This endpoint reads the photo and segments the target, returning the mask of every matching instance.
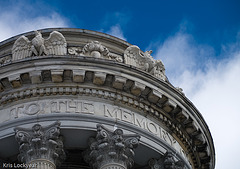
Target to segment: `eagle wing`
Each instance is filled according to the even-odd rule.
[[[54,31],[51,33],[50,34],[49,38],[47,38],[44,42],[46,50],[46,54],[49,55],[66,55],[67,53],[67,43],[65,38],[60,32]]]
[[[148,56],[146,56],[146,54],[142,52],[138,46],[132,45],[133,46],[129,46],[124,52],[124,59],[126,64],[132,65],[137,67],[143,70],[148,71],[149,67],[149,64],[150,60]]]
[[[142,64],[139,63],[144,62],[144,59],[145,61],[143,54],[142,56],[141,51],[139,47],[134,45],[130,46],[124,51],[124,59],[126,64],[132,65],[138,67]]]
[[[22,36],[18,38],[15,42],[12,48],[12,58],[13,62],[15,60],[23,59],[31,56],[32,55],[31,46],[31,42],[27,37],[23,36]]]

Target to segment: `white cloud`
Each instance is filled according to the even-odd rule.
[[[158,49],[157,53],[158,59],[162,59],[165,65],[167,74],[170,81],[174,85],[183,88],[184,92],[200,111],[208,124],[213,137],[216,151],[216,165],[215,169],[233,169],[240,168],[240,163],[238,162],[240,146],[240,137],[239,133],[240,125],[239,118],[240,120],[240,114],[239,107],[240,101],[239,97],[240,93],[240,54],[239,41],[231,44],[223,45],[222,53],[220,58],[225,58],[217,60],[212,47],[204,45],[200,45],[196,43],[191,35],[179,32],[173,36],[166,39]],[[236,40],[240,40],[238,36]]]
[[[23,9],[23,4],[19,5],[16,4],[16,6],[10,10],[8,8],[2,9],[0,9],[1,10],[0,17],[0,41],[4,40],[11,37],[12,36],[29,31],[53,27],[68,27],[68,20],[57,13],[53,11],[51,11],[48,13],[37,13],[38,10],[36,9],[34,14],[34,9],[30,6],[26,4],[25,5]]]
[[[110,30],[106,32],[106,33],[111,35],[117,37],[126,41],[126,39],[123,34],[123,32],[120,26],[121,25],[116,24],[116,25],[110,27]]]

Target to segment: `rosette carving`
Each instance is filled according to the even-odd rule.
[[[112,131],[99,124],[97,126],[97,134],[95,138],[90,138],[89,141],[90,148],[85,152],[85,161],[89,163],[93,168],[101,168],[101,169],[111,166],[117,168],[123,168],[127,169],[132,167],[134,163],[133,159],[134,153],[134,149],[138,146],[140,138],[140,136],[135,134],[133,135],[125,135],[123,134],[123,130],[119,129]]]
[[[32,161],[40,159],[45,159],[50,161],[56,165],[61,164],[59,163],[65,159],[65,153],[63,149],[63,143],[60,136],[60,122],[55,122],[54,124],[44,127],[43,128],[40,124],[36,124],[31,128],[33,129],[19,128],[15,128],[15,133],[16,133],[15,137],[17,141],[19,144],[19,149],[20,153],[18,157],[20,162],[29,163]]]

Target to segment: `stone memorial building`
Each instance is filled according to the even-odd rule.
[[[30,32],[10,38],[0,43],[0,168],[66,169],[210,169],[214,169],[215,163],[215,152],[212,138],[208,127],[201,114],[192,103],[184,94],[182,90],[173,86],[165,75],[165,68],[162,61],[153,59],[150,51],[143,52],[139,47],[117,38],[103,33],[81,29],[59,28],[55,29],[46,29]]]

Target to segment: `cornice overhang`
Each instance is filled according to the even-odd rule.
[[[0,105],[1,109],[31,99],[42,99],[52,96],[87,95],[93,97],[97,96],[105,100],[109,99],[119,103],[131,109],[136,109],[163,126],[181,145],[195,168],[214,168],[215,162],[215,152],[212,138],[208,127],[201,114],[187,97],[179,90],[173,86],[166,80],[158,78],[140,67],[138,67],[124,63],[124,52],[131,44],[119,39],[106,34],[86,30],[65,28],[63,29],[50,29],[40,30],[44,38],[52,31],[60,31],[66,38],[69,47],[83,46],[93,40],[97,40],[110,49],[110,53],[113,53],[123,58],[123,62],[120,62],[115,59],[108,59],[85,56],[80,53],[76,55],[69,54],[63,55],[48,55],[32,57],[28,57],[23,59],[11,60],[11,47],[15,41],[20,37],[20,35],[9,39],[0,43],[0,53],[2,60],[0,67]],[[34,37],[33,31],[25,34],[29,39]],[[75,39],[78,35],[84,41],[78,42],[80,39]],[[4,60],[7,56],[8,61]]]

